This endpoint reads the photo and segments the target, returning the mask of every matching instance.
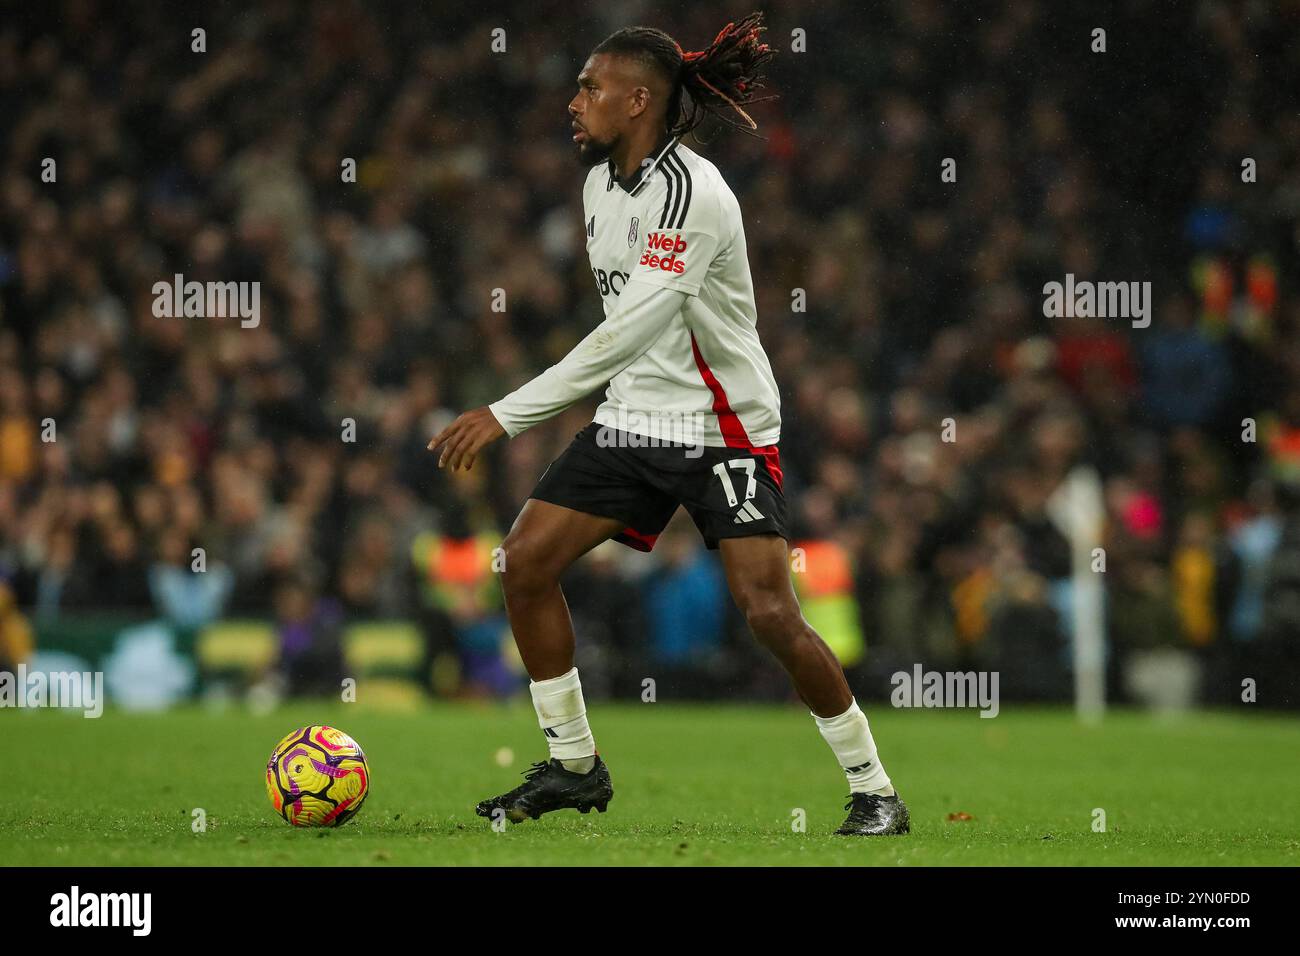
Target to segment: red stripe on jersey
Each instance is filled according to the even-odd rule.
[[[751,450],[761,455],[764,459],[770,473],[779,489],[783,488],[783,476],[780,464],[778,447],[774,445],[756,447],[752,446]]]
[[[691,338],[693,355],[702,378],[713,396],[712,409],[718,419],[720,429],[727,447],[745,449],[760,455],[764,460],[779,489],[783,484],[783,476],[780,465],[778,445],[756,446],[752,444],[742,423],[730,405],[724,389],[702,355],[692,331]]]

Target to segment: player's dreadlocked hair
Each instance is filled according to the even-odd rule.
[[[758,128],[743,106],[775,98],[774,94],[760,97],[754,94],[763,87],[761,69],[775,53],[759,36],[765,31],[762,14],[755,12],[745,17],[738,23],[728,23],[705,50],[686,52],[672,37],[660,30],[647,27],[630,27],[618,31],[599,44],[593,52],[637,57],[662,71],[672,86],[666,114],[666,127],[671,136],[679,136],[694,130],[709,114],[728,126],[748,133]]]

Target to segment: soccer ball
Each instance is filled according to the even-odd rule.
[[[277,813],[294,826],[313,827],[339,826],[355,816],[368,794],[370,778],[366,759],[359,745],[348,735],[333,727],[314,725],[295,730],[283,738],[275,748],[266,768],[266,783],[268,795]]]

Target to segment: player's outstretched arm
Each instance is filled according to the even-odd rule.
[[[530,427],[559,413],[606,383],[649,349],[683,308],[688,293],[660,285],[634,279],[625,285],[616,310],[571,350],[562,360],[516,390],[488,407],[509,436],[513,437]]]
[[[431,451],[443,445],[438,464],[440,468],[450,465],[453,472],[464,462],[466,470],[471,469],[479,451],[489,443],[507,433],[488,407],[484,406],[460,415],[429,442],[426,448]]]

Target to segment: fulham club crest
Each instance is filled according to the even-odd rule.
[[[634,216],[631,220],[628,236],[628,242],[629,248],[633,247],[636,243],[638,236],[639,218]]]

